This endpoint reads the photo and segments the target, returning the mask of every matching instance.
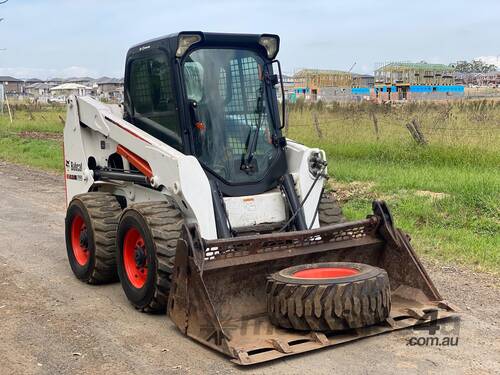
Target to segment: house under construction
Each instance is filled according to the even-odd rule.
[[[454,70],[452,67],[442,64],[437,64],[401,62],[393,62],[391,63],[381,64],[375,71],[374,91],[373,95],[377,98],[385,100],[424,99],[422,98],[436,99],[449,96],[463,95],[463,86],[455,85]]]
[[[356,101],[369,99],[381,102],[400,100],[433,100],[458,98],[464,96],[464,86],[456,83],[454,67],[442,64],[437,64],[402,62],[393,62],[378,65],[373,76],[335,70],[305,69],[300,70],[292,76],[293,84],[293,90],[289,90],[287,97],[292,102],[301,97],[308,101]]]
[[[350,91],[353,83],[353,78],[350,72],[335,70],[307,69],[302,69],[293,75],[295,85],[294,92],[296,96],[302,96],[307,100],[315,101],[319,99],[327,101],[340,100],[346,99],[350,95]]]

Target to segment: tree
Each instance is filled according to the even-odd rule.
[[[498,70],[497,69],[496,65],[492,64],[487,64],[479,60],[472,60],[471,62],[463,61],[459,61],[454,65],[455,71],[463,73],[486,73]]]

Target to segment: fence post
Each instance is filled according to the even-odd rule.
[[[35,119],[34,115],[33,114],[32,110],[29,104],[27,106],[27,110],[30,121],[34,121]]]
[[[427,145],[427,141],[424,136],[423,132],[421,131],[421,127],[419,122],[415,119],[413,119],[412,123],[418,136],[420,140],[420,144],[425,145]]]
[[[420,145],[427,145],[427,141],[424,136],[421,130],[421,128],[419,122],[415,119],[412,120],[412,121],[406,124],[406,126],[416,143]]]
[[[379,141],[379,136],[378,119],[376,117],[374,112],[372,111],[370,111],[370,116],[373,122],[376,138],[377,141]]]
[[[3,116],[4,110],[4,88],[3,84],[0,84],[0,112]]]
[[[317,112],[315,111],[313,111],[312,114],[313,118],[313,122],[318,138],[320,138],[321,139],[323,137],[322,132],[320,128]]]
[[[288,135],[289,125],[289,110],[287,105],[285,108],[285,112],[284,125],[285,135]]]
[[[7,95],[5,95],[5,101],[7,106],[10,119],[10,122],[12,125],[13,121],[13,117]]]

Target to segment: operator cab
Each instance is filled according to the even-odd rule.
[[[281,80],[273,72],[273,65],[277,66],[281,76],[281,68],[275,58],[279,49],[279,37],[275,35],[226,34],[194,32],[181,32],[134,46],[128,51],[125,73],[125,119],[183,153],[195,156],[222,194],[232,196],[260,194],[277,186],[280,178],[287,173],[287,167],[275,86]]]

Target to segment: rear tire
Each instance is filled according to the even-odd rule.
[[[118,274],[124,291],[131,304],[142,312],[154,313],[165,312],[167,304],[171,281],[177,241],[180,236],[182,226],[184,221],[181,212],[171,204],[166,202],[147,202],[133,205],[124,211],[119,224],[117,238],[117,262]]]
[[[341,223],[346,221],[342,213],[342,210],[337,200],[332,196],[326,193],[323,193],[318,208],[320,227]]]
[[[389,315],[391,304],[390,286],[388,276],[385,270],[365,264],[341,262],[332,262],[303,265],[290,267],[269,276],[266,289],[268,315],[272,324],[288,329],[322,331],[337,331],[368,326],[384,321]],[[326,276],[317,273],[318,269],[329,270],[337,275]]]
[[[107,193],[97,192],[92,192],[74,196],[68,207],[65,222],[65,234],[68,259],[73,272],[77,278],[90,284],[100,284],[117,281],[116,264],[116,232],[121,211],[121,208],[115,196]]]

